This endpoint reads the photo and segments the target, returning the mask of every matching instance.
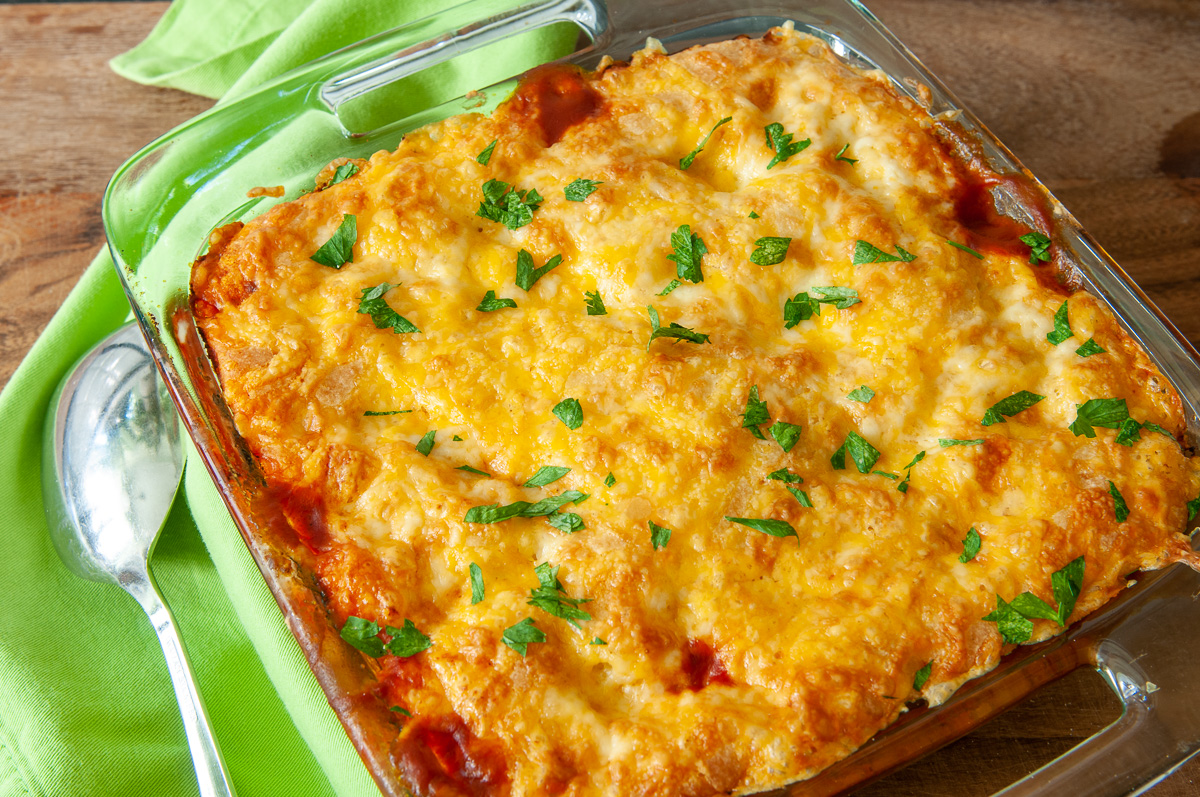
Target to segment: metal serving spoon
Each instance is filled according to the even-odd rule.
[[[234,791],[204,709],[181,638],[148,567],[148,559],[177,492],[183,469],[183,450],[175,411],[137,326],[130,324],[110,335],[80,360],[59,386],[52,399],[46,421],[43,452],[43,498],[52,541],[66,567],[85,579],[118,585],[137,600],[151,620],[158,635],[177,697],[202,797],[233,797]]]

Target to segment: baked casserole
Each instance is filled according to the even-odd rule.
[[[1178,395],[1102,303],[1075,286],[1044,211],[1036,230],[996,213],[988,188],[998,182],[950,125],[895,91],[882,74],[849,68],[820,41],[787,28],[667,55],[652,44],[625,64],[535,70],[493,115],[461,115],[408,134],[396,151],[332,163],[316,177],[317,189],[250,222],[221,227],[192,271],[193,306],[238,429],[296,532],[290,555],[316,578],[333,626],[376,675],[363,696],[393,727],[392,762],[416,795],[702,795],[755,792],[809,777],[856,749],[918,699],[939,704],[965,681],[994,667],[1008,645],[1048,638],[1123,590],[1131,572],[1197,559],[1185,534],[1200,492]]]

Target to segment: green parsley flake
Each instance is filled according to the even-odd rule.
[[[874,470],[870,475],[878,475],[889,479],[894,481],[899,479],[898,474],[887,472],[880,470]]]
[[[436,430],[431,430],[426,433],[416,445],[416,450],[424,456],[428,456],[432,450],[435,444],[435,440]]]
[[[798,539],[798,535],[793,527],[786,521],[770,519],[748,518],[740,518],[725,516],[727,521],[739,524],[778,538],[794,537]]]
[[[913,686],[914,690],[920,691],[928,681],[931,675],[933,662],[930,661],[917,671],[914,677]]]
[[[522,656],[526,656],[528,644],[544,643],[547,637],[544,632],[536,627],[532,618],[526,618],[520,622],[505,629],[502,636],[503,643]]]
[[[795,497],[802,507],[809,508],[815,508],[808,494],[803,490],[793,487],[790,485],[785,485],[786,489]]]
[[[565,199],[572,202],[582,202],[595,192],[602,182],[583,178],[578,178],[565,187],[564,191]]]
[[[355,163],[347,162],[337,167],[332,177],[324,187],[326,189],[343,181],[353,176],[359,171],[359,167]]]
[[[602,316],[608,313],[601,296],[598,291],[585,292],[585,303],[588,316]]]
[[[864,384],[847,394],[847,398],[864,404],[870,402],[876,394],[871,388]]]
[[[852,165],[857,162],[857,159],[846,157],[844,155],[850,144],[846,143],[835,156],[835,160],[848,163]]]
[[[652,324],[652,331],[647,346],[647,352],[654,340],[663,337],[669,337],[687,341],[698,344],[709,343],[709,335],[700,333],[673,322],[665,327],[661,326],[659,314],[653,306],[648,306],[647,310]]]
[[[612,487],[617,482],[616,478],[612,472],[609,472],[605,478],[603,483],[607,487]]]
[[[836,470],[845,470],[845,456],[849,454],[858,471],[863,474],[869,473],[882,454],[855,431],[850,431],[843,443],[831,457],[831,465]]]
[[[905,477],[897,486],[898,491],[905,494],[908,492],[911,476],[912,468],[926,457],[926,452],[923,450],[917,453],[913,458],[905,467],[906,473]]]
[[[952,240],[947,239],[946,242],[953,247],[963,251],[980,260],[984,259],[984,255],[974,249],[963,244],[960,244]]]
[[[432,643],[430,638],[417,629],[412,620],[405,618],[402,629],[389,626],[384,629],[392,638],[385,646],[386,651],[398,657],[407,658],[415,655],[431,647]]]
[[[779,163],[784,162],[794,155],[802,151],[812,144],[811,139],[807,139],[793,143],[793,134],[786,133],[782,123],[772,123],[765,126],[764,131],[768,147],[775,153],[767,166],[768,170]]]
[[[585,524],[583,520],[578,514],[572,513],[556,513],[548,516],[547,520],[552,527],[558,530],[569,534],[585,529]]]
[[[364,417],[372,417],[387,416],[401,414],[405,414],[413,412],[412,410],[398,410],[378,411],[368,410],[363,413]]]
[[[1044,400],[1045,396],[1026,391],[1021,391],[999,401],[987,410],[981,420],[981,425],[988,426],[1006,422],[1006,417],[1011,417],[1031,407]]]
[[[1118,523],[1122,523],[1126,521],[1130,513],[1127,503],[1114,483],[1109,479],[1109,494],[1114,498],[1114,511],[1115,517]]]
[[[786,483],[803,483],[804,479],[797,474],[792,473],[788,468],[782,468],[771,473],[766,477],[770,480],[775,480],[782,481]]]
[[[607,642],[603,639],[599,637],[595,637],[589,644],[595,646],[602,646],[607,645]]]
[[[413,716],[411,712],[401,707],[397,706],[389,706],[389,711],[395,712],[409,718]]]
[[[384,643],[378,636],[380,629],[376,623],[354,616],[350,616],[340,631],[341,638],[356,649],[374,658],[378,658],[384,655]]]
[[[456,434],[452,436],[452,441],[457,442],[462,442],[463,438]]]
[[[530,518],[547,516],[554,513],[567,503],[579,504],[589,496],[574,490],[569,490],[559,495],[545,498],[535,503],[519,501],[503,506],[496,504],[472,507],[465,513],[464,522],[486,524],[503,522],[517,517]]]
[[[732,117],[728,116],[719,121],[690,153],[680,160],[679,165],[680,169],[685,170],[690,167],[696,158],[705,147],[713,134],[722,126],[732,121]]]
[[[690,226],[685,224],[680,226],[671,236],[673,254],[668,255],[667,259],[676,263],[677,269],[677,278],[699,284],[704,279],[701,268],[702,256],[708,253],[708,249],[699,235],[692,232]]]
[[[762,441],[766,439],[763,433],[758,426],[770,420],[770,415],[765,401],[760,400],[758,386],[754,385],[750,388],[745,409],[742,414],[742,427],[749,429],[754,436]]]
[[[482,187],[484,199],[481,203],[476,215],[505,225],[508,229],[514,230],[531,223],[533,212],[539,209],[543,199],[536,189],[519,191],[509,184],[499,180],[492,179],[487,181]]]
[[[938,442],[940,447],[965,446],[979,445],[985,443],[984,439],[953,439],[939,438]]]
[[[792,450],[800,438],[802,427],[798,425],[794,425],[783,421],[776,421],[769,429],[772,436],[781,447],[785,453]]]
[[[556,617],[566,620],[577,629],[581,629],[579,621],[590,621],[592,616],[578,607],[584,603],[591,602],[590,598],[576,599],[568,597],[563,586],[556,576],[560,568],[551,566],[547,561],[535,566],[535,572],[539,580],[539,586],[531,591],[531,597],[527,600],[527,604],[543,610]]]
[[[757,213],[757,212],[753,210],[749,212],[748,217],[752,219],[758,219],[762,217]]]
[[[494,290],[488,290],[479,305],[475,309],[481,312],[492,312],[506,308],[517,308],[515,300],[508,298],[497,298],[496,294]]]
[[[666,296],[673,292],[677,288],[683,284],[682,282],[677,279],[672,279],[663,290],[656,294],[658,296]]]
[[[484,591],[484,570],[472,561],[467,569],[470,574],[470,605],[480,604],[484,599],[486,593]]]
[[[917,453],[910,462],[903,468],[910,471],[913,467],[924,459],[927,453],[923,450]]]
[[[900,246],[896,245],[897,255],[892,255],[863,240],[857,240],[852,258],[853,265],[889,262],[910,262],[915,260],[916,256],[908,252]]]
[[[1053,595],[1058,605],[1057,609],[1051,608],[1046,602],[1029,592],[1018,595],[1011,603],[1007,603],[997,594],[997,608],[982,620],[996,623],[1005,643],[1019,644],[1030,640],[1033,628],[1032,619],[1047,619],[1063,627],[1071,614],[1081,590],[1084,574],[1084,557],[1080,556],[1055,573],[1051,577]]]
[[[533,487],[542,487],[551,484],[569,473],[571,468],[563,466],[542,466],[523,486],[528,488]]]
[[[1020,237],[1019,240],[1031,247],[1029,263],[1036,265],[1039,261],[1044,262],[1049,262],[1051,258],[1048,253],[1048,249],[1051,243],[1051,239],[1041,233],[1034,231]]]
[[[812,287],[812,291],[821,297],[816,301],[826,304],[831,304],[837,309],[847,309],[861,302],[856,289],[834,286],[824,286],[820,287]]]
[[[1085,358],[1097,354],[1104,353],[1107,351],[1099,345],[1093,338],[1089,338],[1086,342],[1076,349],[1075,353],[1081,357]]]
[[[981,548],[981,537],[975,528],[971,527],[967,533],[963,543],[963,551],[959,557],[959,561],[964,564],[973,560],[979,552]]]
[[[528,292],[540,278],[561,264],[562,260],[561,255],[556,254],[545,263],[542,267],[534,268],[532,255],[527,251],[521,248],[517,257],[515,282],[517,286]]]
[[[1046,335],[1046,339],[1054,345],[1058,345],[1073,336],[1073,332],[1069,324],[1068,313],[1068,302],[1065,300],[1056,312],[1053,320],[1054,326],[1054,330]]]
[[[818,301],[806,292],[801,292],[787,300],[784,306],[785,329],[791,329],[801,322],[809,319],[814,315],[820,315],[820,306]]]
[[[1126,418],[1119,427],[1115,442],[1121,445],[1131,446],[1140,439],[1142,425],[1132,418]]]
[[[583,424],[583,412],[580,402],[574,398],[566,398],[561,401],[552,409],[552,413],[565,425],[572,430],[578,429]]]
[[[1187,502],[1186,506],[1188,513],[1188,521],[1190,522],[1195,519],[1198,512],[1200,512],[1200,495],[1196,498],[1192,499]]]
[[[494,139],[477,155],[476,160],[480,165],[488,165],[499,139]]]
[[[357,229],[356,216],[351,214],[345,214],[338,228],[329,239],[310,256],[311,260],[331,268],[338,269],[353,259],[353,248],[357,239]]]
[[[468,465],[457,466],[456,470],[464,471],[470,473],[490,478],[491,474],[488,473]]]
[[[659,550],[665,547],[669,541],[673,532],[669,528],[658,525],[652,521],[648,521],[652,546],[654,550]]]
[[[1105,398],[1103,399],[1090,399],[1077,407],[1077,417],[1068,428],[1077,436],[1096,437],[1093,427],[1098,426],[1118,430],[1129,417],[1126,400],[1122,398]]]
[[[1005,644],[1019,644],[1029,640],[1033,630],[1033,623],[1025,617],[1011,604],[1005,602],[1000,596],[996,595],[997,608],[981,619],[986,622],[995,622]]]
[[[390,307],[383,296],[391,289],[399,286],[385,282],[375,287],[362,289],[359,306],[357,310],[358,314],[369,314],[376,328],[381,329],[390,328],[396,334],[420,332],[420,329]]]
[[[785,258],[792,239],[787,237],[775,237],[765,236],[757,239],[754,243],[755,249],[751,254],[749,258],[752,263],[761,266],[769,266],[781,263]]]

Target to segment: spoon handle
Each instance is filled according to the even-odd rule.
[[[174,618],[162,597],[152,577],[147,571],[142,578],[131,579],[122,585],[141,605],[150,619],[158,636],[176,694],[190,751],[197,777],[201,797],[235,797],[235,792],[200,696],[182,639],[177,630]]]

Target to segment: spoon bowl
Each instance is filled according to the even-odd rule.
[[[118,585],[136,599],[148,615],[159,637],[178,699],[202,797],[231,797],[234,793],[173,618],[154,581],[148,561],[178,489],[183,471],[184,451],[176,413],[137,325],[129,324],[103,340],[77,363],[52,396],[43,439],[43,498],[51,539],[62,561],[73,572],[88,580]]]

